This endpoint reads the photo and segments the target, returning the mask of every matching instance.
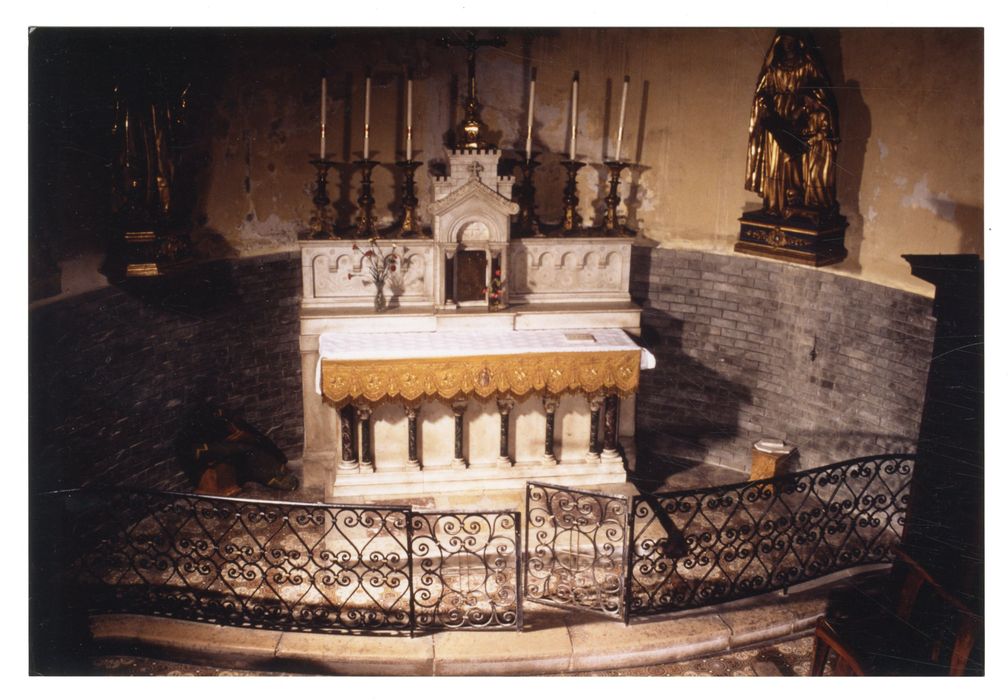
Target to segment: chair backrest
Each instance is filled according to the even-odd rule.
[[[949,663],[949,675],[958,676],[964,673],[982,625],[982,618],[971,610],[938,581],[915,559],[902,547],[894,547],[898,566],[905,570],[896,592],[894,613],[904,621],[915,626],[933,640],[930,660],[934,663]]]

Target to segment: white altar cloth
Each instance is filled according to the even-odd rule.
[[[639,346],[621,329],[591,329],[587,330],[554,330],[460,331],[366,333],[324,333],[319,336],[319,360],[315,367],[315,392],[321,395],[321,360],[368,360],[512,355],[551,352],[607,352],[639,349],[641,353],[640,369],[654,369],[657,360],[648,350]]]

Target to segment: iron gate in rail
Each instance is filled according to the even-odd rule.
[[[528,599],[549,604],[585,610],[623,618],[625,611],[625,590],[627,563],[628,497],[574,489],[530,481],[526,486],[525,583],[524,592]]]
[[[318,632],[411,633],[449,629],[522,629],[524,600],[603,614],[623,621],[714,604],[776,590],[859,565],[891,562],[891,548],[902,536],[914,463],[912,455],[884,455],[857,459],[770,479],[681,491],[622,496],[529,481],[526,487],[524,544],[518,511],[466,512],[422,512],[407,506],[358,506],[247,500],[150,491],[78,490],[48,494],[50,508],[36,509],[32,521],[52,526],[50,542],[37,549],[49,563],[33,565],[33,576],[67,579],[62,588],[93,612],[129,612],[255,628]]]
[[[638,495],[628,498],[531,482],[526,491],[525,596],[532,601],[611,615],[625,620],[701,607],[777,590],[855,566],[892,562],[891,548],[902,536],[914,463],[913,455],[900,454],[866,457],[768,479],[697,489]]]

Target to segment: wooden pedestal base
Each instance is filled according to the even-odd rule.
[[[747,212],[740,217],[740,237],[733,250],[737,252],[784,260],[817,267],[838,263],[846,258],[847,252],[844,246],[844,236],[847,225],[846,219],[841,216],[821,217],[811,213],[804,215],[795,214],[789,217],[775,217],[759,212]]]

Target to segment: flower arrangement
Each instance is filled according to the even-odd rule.
[[[491,308],[503,308],[504,304],[504,299],[506,287],[506,282],[502,279],[500,269],[495,269],[493,273],[489,290],[488,300]],[[486,294],[488,290],[484,288],[482,293]]]
[[[405,268],[405,262],[394,243],[390,252],[383,251],[374,237],[368,240],[368,248],[364,251],[355,243],[352,247],[355,252],[360,254],[359,267],[364,268],[365,262],[367,266],[366,271],[348,273],[348,279],[358,276],[366,275],[371,279],[364,279],[365,284],[370,283],[375,286],[375,292],[374,307],[376,311],[382,311],[388,308],[384,293],[385,283],[391,273],[395,273],[400,268]]]

